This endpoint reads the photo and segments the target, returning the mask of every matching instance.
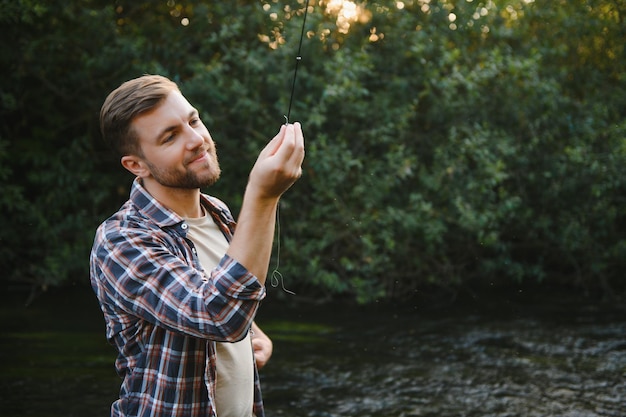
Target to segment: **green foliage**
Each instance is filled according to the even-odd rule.
[[[324,73],[324,81],[312,95],[318,100],[309,102],[308,122],[316,128],[307,152],[308,170],[303,189],[308,221],[317,226],[294,232],[292,273],[296,276],[314,255],[303,280],[319,279],[330,292],[352,292],[360,301],[409,296],[423,287],[433,285],[455,291],[461,286],[535,282],[563,283],[613,293],[613,287],[624,289],[619,272],[624,266],[624,182],[618,168],[624,163],[623,142],[624,94],[607,94],[608,89],[624,90],[623,65],[622,26],[615,3],[597,2],[581,10],[579,1],[568,12],[561,3],[432,2],[406,2],[405,10],[394,10],[393,4],[372,3],[373,27],[385,38],[371,43],[356,29],[335,53],[326,53],[324,64],[313,63],[311,73]],[[574,25],[589,45],[562,28]],[[599,52],[598,44],[612,49],[597,56],[584,48]],[[598,11],[600,7],[611,8],[609,15]],[[593,34],[599,26],[607,37]]]
[[[291,118],[303,121],[308,147],[304,177],[281,201],[281,266],[286,286],[300,294],[325,298],[345,295],[364,303],[379,299],[409,297],[424,287],[437,287],[454,292],[467,285],[499,285],[533,283],[565,283],[610,294],[625,289],[621,275],[626,263],[625,180],[622,171],[626,161],[625,26],[626,5],[621,1],[593,0],[391,1],[359,2],[360,19],[346,28],[325,2],[311,2]],[[86,281],[88,252],[95,227],[126,198],[130,178],[99,141],[98,110],[107,93],[126,79],[146,73],[160,73],[178,81],[185,95],[198,107],[218,146],[224,176],[210,192],[226,200],[236,214],[248,174],[259,150],[278,129],[287,110],[304,9],[304,1],[115,1],[89,0],[81,2],[29,1],[1,2],[0,21],[4,24],[0,93],[0,263],[9,281],[40,286]]]

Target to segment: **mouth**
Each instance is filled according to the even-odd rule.
[[[208,154],[206,150],[203,151],[197,155],[196,155],[191,158],[190,159],[187,165],[188,165],[195,163],[200,162],[202,163],[207,161],[208,159]]]

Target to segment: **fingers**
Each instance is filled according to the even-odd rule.
[[[281,132],[278,134],[283,136],[282,140],[275,154],[278,157],[284,160],[286,164],[294,165],[299,168],[304,158],[304,140],[300,122],[299,122],[281,127]]]
[[[264,150],[267,150],[269,156],[275,155],[282,143],[287,129],[287,125],[281,125],[280,130],[268,144]]]
[[[257,328],[255,334],[252,339],[253,350],[254,354],[255,360],[259,369],[263,367],[269,360],[272,354],[273,347],[270,339],[263,333]]]
[[[305,155],[304,138],[300,123],[295,122],[294,127],[294,148],[292,153],[290,157],[290,162],[293,166],[297,167],[297,177],[299,178],[302,174],[302,165]]]
[[[261,197],[280,197],[302,174],[302,164],[304,157],[304,140],[300,123],[281,126],[280,131],[266,146],[261,153],[250,174],[249,181],[252,190],[256,190]]]
[[[266,348],[262,342],[254,339],[252,340],[254,356],[258,368],[261,369],[267,362],[269,358],[266,352]]]

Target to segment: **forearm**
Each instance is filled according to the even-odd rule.
[[[183,239],[154,229],[144,228],[124,229],[113,221],[100,227],[96,234],[90,260],[90,276],[92,285],[102,305],[107,307],[105,314],[110,314],[112,322],[124,323],[133,316],[163,328],[195,337],[223,341],[236,341],[245,335],[256,312],[260,301],[265,296],[265,289],[245,267],[231,258],[223,258],[217,267],[210,271],[210,279],[201,271],[190,266],[191,259],[182,259],[169,248],[178,247],[182,253],[192,253],[184,249],[187,244]],[[121,327],[110,331],[118,333]]]
[[[276,212],[279,198],[261,198],[254,191],[248,188],[245,195],[236,230],[228,250],[227,254],[239,262],[264,285],[266,280],[271,255],[276,219]]]

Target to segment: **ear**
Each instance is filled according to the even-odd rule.
[[[150,175],[150,171],[146,163],[142,159],[137,156],[133,155],[126,155],[121,158],[121,162],[122,166],[134,175],[141,178],[145,178]]]

